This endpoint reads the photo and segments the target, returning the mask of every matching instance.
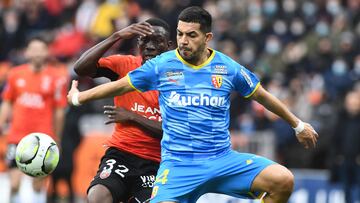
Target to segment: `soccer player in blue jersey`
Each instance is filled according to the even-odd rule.
[[[162,161],[159,168],[154,188],[151,202],[195,202],[201,195],[209,192],[220,193],[243,198],[255,198],[264,193],[263,201],[267,203],[285,203],[289,198],[293,189],[294,179],[292,173],[284,167],[270,160],[253,154],[239,153],[232,150],[230,145],[229,122],[230,92],[236,91],[246,98],[255,100],[286,121],[294,128],[298,140],[307,148],[315,146],[318,136],[310,124],[303,122],[288,110],[280,101],[265,90],[261,85],[258,78],[250,71],[227,56],[207,46],[213,35],[211,31],[211,14],[199,7],[189,7],[181,12],[178,18],[177,35],[178,48],[163,54],[149,61],[120,80],[98,86],[87,91],[79,92],[76,81],[73,82],[72,87],[68,94],[69,103],[76,105],[92,100],[124,94],[135,89],[139,91],[158,90],[160,94],[159,99],[163,122],[163,137],[161,142],[162,152]]]

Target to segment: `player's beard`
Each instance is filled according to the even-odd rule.
[[[189,49],[185,48],[181,48],[180,55],[181,53],[182,58],[191,64],[197,64],[197,62],[201,59],[202,55],[204,52],[206,45],[205,43],[201,44],[200,44],[198,48],[194,51],[191,53],[187,55],[185,55],[183,51],[192,51]]]

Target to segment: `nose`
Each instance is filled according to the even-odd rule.
[[[149,42],[145,45],[145,49],[149,51],[155,50],[156,48],[154,43],[153,42]]]
[[[183,36],[180,36],[178,40],[179,42],[178,43],[182,45],[188,45],[188,43],[189,43],[187,38],[186,35],[181,35]]]

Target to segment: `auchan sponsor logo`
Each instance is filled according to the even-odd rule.
[[[170,94],[169,100],[167,101],[171,104],[169,105],[182,106],[211,106],[215,107],[222,106],[225,104],[225,97],[211,96],[206,95],[204,94],[200,94],[199,96],[181,95],[175,91],[172,91]]]

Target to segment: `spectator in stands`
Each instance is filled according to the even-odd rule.
[[[355,202],[359,200],[360,197],[358,193],[355,200],[352,197],[352,189],[354,185],[360,186],[360,115],[360,94],[355,91],[350,91],[346,95],[343,107],[338,116],[338,120],[337,124],[335,128],[331,146],[332,152],[332,176],[334,181],[338,180],[342,183],[345,192],[346,202]]]

